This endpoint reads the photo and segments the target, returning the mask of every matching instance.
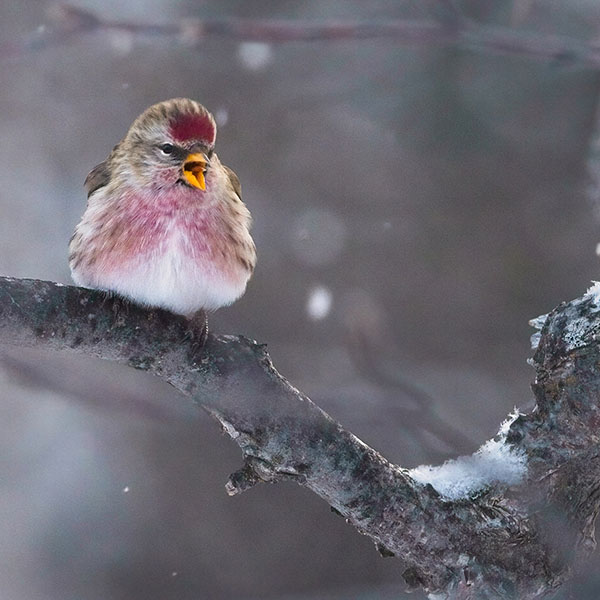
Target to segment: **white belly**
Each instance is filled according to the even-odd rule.
[[[78,285],[102,289],[115,292],[132,300],[137,303],[166,309],[177,314],[190,315],[201,309],[214,310],[232,303],[243,294],[250,274],[241,269],[235,271],[235,275],[226,271],[207,257],[191,255],[184,235],[176,230],[165,239],[157,248],[134,260],[130,260],[118,269],[94,273],[92,280],[83,273],[72,272],[73,278]]]

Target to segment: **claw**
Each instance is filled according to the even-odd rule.
[[[206,311],[200,309],[188,322],[188,329],[185,338],[187,340],[191,340],[191,350],[193,358],[201,355],[208,338],[208,323]]]

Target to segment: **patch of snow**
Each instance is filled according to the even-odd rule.
[[[593,285],[585,292],[584,298],[592,298],[592,300],[596,306],[596,310],[600,310],[600,282],[592,281]]]
[[[510,427],[519,415],[519,410],[515,409],[503,423],[496,437],[486,442],[474,454],[447,461],[441,466],[422,465],[409,471],[409,475],[416,481],[422,484],[431,484],[440,495],[449,500],[456,500],[462,498],[467,498],[495,483],[510,485],[518,484],[523,478],[526,472],[526,456],[521,452],[514,449],[506,443],[506,437]]]
[[[571,318],[566,327],[562,335],[563,339],[566,344],[566,352],[587,345],[600,336],[600,324],[595,321],[591,321],[587,316],[583,316],[576,318]],[[591,299],[595,306],[590,312],[600,312],[600,282],[592,282],[593,284],[586,292],[583,297],[584,300]]]
[[[231,438],[235,440],[236,439],[240,436],[240,433],[236,430],[232,424],[227,421],[223,419],[220,419],[222,426],[224,430]]]
[[[600,335],[600,324],[584,315],[585,316],[571,318],[562,334],[562,338],[566,344],[566,351],[570,351],[589,344],[592,340],[596,340]],[[600,312],[600,282],[592,281],[593,285],[589,287],[583,297],[583,300],[591,300],[595,306],[589,311],[593,313]],[[528,322],[530,325],[538,330],[541,330],[548,315],[542,315]],[[540,333],[534,333],[531,337],[531,343],[532,349],[537,349],[540,338]]]
[[[530,339],[531,349],[535,350],[538,348],[541,337],[541,333],[537,332],[530,336]]]
[[[330,290],[323,286],[315,286],[310,292],[308,298],[306,307],[309,317],[315,321],[323,319],[329,314],[332,304],[332,294]]]
[[[528,323],[530,326],[539,331],[542,329],[548,316],[548,313],[547,313],[530,320]]]
[[[531,335],[530,339],[531,347],[534,351],[538,348],[539,342],[541,338],[541,334],[539,333],[543,327],[548,317],[548,313],[539,316],[529,321],[529,325],[537,330],[537,332]]]
[[[470,561],[470,559],[468,555],[464,554],[460,554],[456,562],[456,566],[460,568],[464,568],[468,566]]]
[[[600,324],[593,322],[586,316],[582,316],[577,318],[572,318],[567,325],[562,336],[566,344],[566,351],[572,350],[590,343],[591,339],[596,339],[600,334]],[[594,305],[590,312],[600,312],[600,282],[592,281],[592,286],[588,288],[586,292],[583,296],[583,300],[591,300]],[[530,325],[539,331],[543,326],[548,315],[542,315],[529,321]],[[537,349],[540,338],[540,333],[534,333],[531,337],[531,343],[532,349]]]
[[[568,324],[562,335],[564,341],[566,346],[564,351],[570,351],[585,345],[584,339],[589,331],[589,321],[585,316],[580,318],[572,319]]]

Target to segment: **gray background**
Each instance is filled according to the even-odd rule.
[[[218,154],[238,174],[253,218],[260,263],[243,300],[212,317],[212,331],[243,334],[268,343],[277,368],[328,412],[392,461],[410,467],[470,452],[493,434],[513,405],[531,406],[528,320],[585,291],[591,279],[598,278],[598,212],[587,162],[594,133],[599,84],[598,74],[566,62],[547,62],[433,46],[407,46],[388,40],[250,45],[211,36],[195,49],[164,39],[93,33],[41,51],[10,54],[5,42],[43,33],[49,2],[28,0],[0,3],[0,215],[0,274],[70,282],[65,247],[85,205],[82,179],[121,138],[136,115],[153,102],[185,95],[203,102],[219,119]],[[404,597],[400,561],[380,558],[370,541],[357,533],[310,492],[292,485],[262,486],[232,500],[225,495],[224,481],[241,463],[238,449],[209,419],[160,382],[131,370],[80,358],[12,352],[3,356],[0,371],[0,595],[3,600],[324,599]],[[144,22],[169,22],[194,17],[387,20],[391,18],[437,18],[441,2],[349,1],[90,1],[78,3],[108,18]],[[478,1],[460,3],[465,13],[482,22],[586,40],[598,35],[600,5],[590,1]],[[310,317],[309,299],[319,287],[331,294],[331,309],[321,320]],[[599,596],[600,583],[585,572],[576,585],[578,598]],[[368,356],[380,367],[367,368]]]

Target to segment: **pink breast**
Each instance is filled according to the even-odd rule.
[[[104,269],[114,272],[137,267],[140,262],[158,258],[164,253],[176,251],[180,252],[187,258],[196,263],[199,268],[220,272],[224,275],[231,273],[235,270],[228,251],[228,241],[223,230],[223,221],[218,207],[205,207],[189,196],[186,189],[183,193],[151,198],[152,200],[128,198],[122,202],[123,213],[118,222],[112,219],[111,243],[106,246],[111,249],[104,257]]]

